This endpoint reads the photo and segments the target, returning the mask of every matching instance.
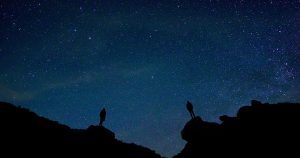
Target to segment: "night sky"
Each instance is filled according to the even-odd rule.
[[[23,106],[45,117],[56,120],[73,128],[86,128],[92,124],[99,124],[99,111],[105,106],[107,112],[105,126],[116,133],[117,138],[126,142],[133,142],[153,149],[165,156],[171,156],[180,151],[185,143],[180,137],[180,131],[190,118],[185,106],[187,100],[192,101],[196,114],[209,121],[218,121],[218,116],[223,114],[234,115],[239,107],[249,104],[252,99],[273,103],[278,102],[300,102],[300,1],[276,0],[242,0],[238,1],[216,0],[131,0],[127,2],[123,0],[87,0],[83,1],[69,0],[0,0],[0,100]]]

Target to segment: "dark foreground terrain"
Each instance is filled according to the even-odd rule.
[[[229,157],[300,157],[300,104],[289,103],[267,104],[269,103],[263,104],[257,101],[253,100],[250,106],[245,106],[240,108],[235,117],[220,116],[221,124],[203,121],[199,116],[187,122],[184,128],[181,132],[182,139],[188,142],[187,143],[182,151],[173,158],[181,158],[212,157],[216,156]]]
[[[18,107],[8,103],[0,102],[0,123],[1,129],[0,133],[1,153],[0,155],[4,155],[8,157],[19,156],[51,157],[59,157],[63,156],[74,157],[80,156],[81,157],[100,157],[106,158],[110,157],[147,158],[160,158],[160,155],[149,149],[138,145],[125,143],[115,139],[115,134],[111,131],[102,126],[91,126],[87,129],[72,129],[66,126],[39,116],[32,112],[26,109]]]
[[[300,104],[291,103],[263,104],[257,101],[252,101],[250,106],[241,107],[238,111],[236,117],[220,116],[221,123],[206,122],[198,116],[188,121],[181,132],[181,137],[187,142],[184,148],[181,152],[174,156],[174,158],[189,158],[212,157],[216,156],[229,157],[300,157]],[[17,107],[8,103],[0,102],[0,136],[1,154],[7,157],[20,156],[49,157],[60,157],[64,156],[73,157],[101,157],[105,158],[112,157],[141,158],[160,158],[161,156],[157,154],[152,150],[138,145],[125,143],[115,139],[115,134],[111,131],[102,126],[91,126],[86,129],[73,129],[54,121],[41,117],[25,108]]]

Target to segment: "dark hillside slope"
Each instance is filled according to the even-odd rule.
[[[199,116],[187,122],[181,133],[182,137],[187,143],[183,150],[173,158],[189,158],[211,156],[230,156],[228,157],[237,156],[241,157],[250,156],[269,156],[267,157],[274,156],[283,155],[286,157],[293,155],[296,157],[300,157],[300,104],[293,103],[263,104],[257,101],[253,100],[250,106],[241,107],[238,112],[236,117],[221,116],[219,120],[223,121],[220,124],[203,121]]]
[[[30,156],[30,155],[42,157],[53,156],[60,156],[64,155],[71,156],[77,156],[81,155],[85,157],[109,157],[154,158],[160,158],[160,156],[153,151],[144,147],[133,144],[124,143],[116,139],[114,133],[102,126],[91,126],[87,129],[72,129],[67,126],[60,124],[57,122],[41,117],[34,113],[28,110],[8,103],[0,102],[0,123],[1,131],[0,129],[1,151],[3,155],[5,151],[11,156],[15,155]]]

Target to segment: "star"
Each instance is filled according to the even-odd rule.
[[[107,122],[108,128],[118,135],[122,141],[137,143],[151,148],[166,157],[172,157],[181,150],[185,143],[178,135],[188,117],[185,110],[185,100],[192,100],[196,112],[206,121],[218,121],[218,116],[224,114],[235,115],[240,106],[248,104],[250,100],[255,99],[265,102],[300,102],[298,91],[300,84],[299,28],[300,2],[294,0],[276,1],[265,0],[257,1],[230,1],[226,3],[218,0],[202,1],[164,1],[160,0],[148,2],[144,1],[126,1],[119,3],[112,1],[73,1],[69,3],[65,1],[53,1],[35,0],[33,1],[7,1],[1,5],[0,80],[0,100],[14,103],[27,107],[48,118],[53,118],[73,128],[85,128],[97,121],[98,114],[103,105],[107,106],[108,117]]]

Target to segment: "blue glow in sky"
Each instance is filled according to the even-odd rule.
[[[207,1],[183,0],[139,0],[105,0],[0,0],[0,7],[0,100],[14,103],[26,107],[39,114],[75,128],[86,128],[92,124],[98,124],[98,113],[104,106],[108,112],[105,126],[115,132],[118,139],[128,142],[133,142],[153,149],[165,156],[171,156],[180,151],[185,143],[180,137],[180,131],[190,118],[185,108],[186,101],[190,100],[194,105],[195,113],[207,121],[217,121],[220,114],[234,115],[240,106],[249,104],[250,100],[255,99],[265,102],[300,102],[300,2],[295,0],[228,1],[216,0]]]

